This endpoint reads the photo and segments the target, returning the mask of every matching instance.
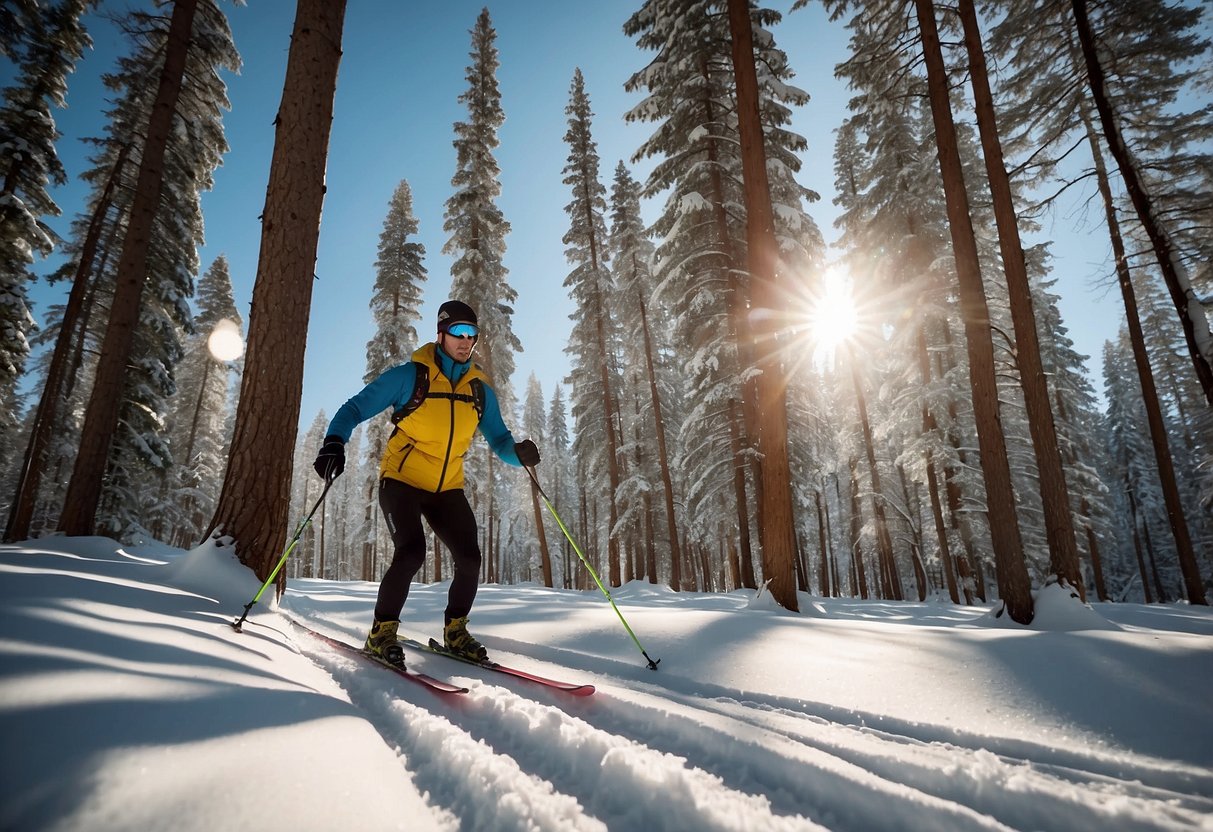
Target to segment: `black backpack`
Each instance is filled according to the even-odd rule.
[[[472,403],[476,411],[478,420],[483,418],[485,403],[485,391],[483,381],[478,378],[470,382],[472,394],[454,393],[429,393],[429,382],[428,365],[420,362],[412,361],[416,374],[414,388],[409,399],[391,415],[391,421],[395,425],[418,409],[427,397],[442,398]]]

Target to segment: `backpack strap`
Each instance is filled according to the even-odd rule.
[[[392,414],[391,420],[395,425],[419,408],[427,396],[429,389],[429,383],[428,366],[424,363],[413,361],[412,364],[415,370],[415,379],[414,388],[410,397],[405,403]]]
[[[453,393],[437,392],[429,394],[429,398],[439,398],[468,403],[472,404],[476,411],[478,422],[483,419],[485,407],[485,386],[482,380],[474,377],[470,382],[471,393]]]

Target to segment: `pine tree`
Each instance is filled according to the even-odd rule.
[[[164,177],[164,162],[175,110],[182,86],[197,0],[179,0],[174,5],[166,40],[158,88],[152,105],[127,230],[122,247],[106,336],[98,361],[97,373],[81,433],[81,441],[59,526],[67,534],[86,535],[93,532],[109,451],[118,423],[123,400],[121,396],[148,269],[149,241],[156,218]]]
[[[627,115],[627,119],[659,122],[654,132],[633,158],[662,157],[645,183],[646,196],[669,192],[664,211],[651,230],[662,239],[654,266],[660,296],[669,300],[676,323],[675,336],[690,357],[684,369],[689,407],[680,437],[692,525],[697,531],[717,526],[720,492],[730,492],[740,545],[739,561],[746,586],[756,586],[750,533],[753,520],[761,528],[762,516],[751,518],[746,472],[755,490],[762,478],[755,446],[759,414],[748,309],[750,302],[736,99],[728,19],[721,1],[650,0],[625,23],[624,33],[636,37],[639,47],[658,53],[649,65],[628,79],[627,90],[647,90],[648,96]],[[775,231],[786,259],[794,259],[791,249],[812,238],[812,224],[801,208],[801,199],[817,197],[794,182],[805,140],[786,128],[791,115],[787,105],[807,102],[808,94],[789,83],[792,74],[785,56],[765,29],[757,38],[756,60],[767,69],[759,105],[765,129],[771,196],[775,204]],[[759,27],[771,26],[781,18],[775,11],[755,9],[751,16]]]
[[[163,501],[173,475],[174,459],[167,428],[173,394],[177,389],[176,366],[185,354],[185,340],[193,328],[188,298],[194,294],[194,282],[199,270],[198,247],[204,243],[201,196],[213,183],[213,174],[228,148],[220,116],[229,103],[220,69],[239,70],[240,63],[225,16],[212,0],[200,3],[194,22],[182,88],[175,110],[176,125],[166,147],[163,191],[147,248],[147,275],[133,336],[133,352],[124,376],[118,430],[112,441],[97,517],[99,527],[113,536],[130,538],[133,532],[163,538],[180,519],[181,504]],[[137,111],[142,94],[141,82],[156,66],[159,46],[166,37],[162,17],[135,15],[132,23],[145,46],[119,65],[119,72],[107,79],[111,87],[125,91],[124,101]],[[122,140],[112,135],[111,144]]]
[[[249,323],[248,352],[226,476],[211,526],[234,539],[238,557],[265,580],[286,543],[293,435],[297,425],[307,330],[324,186],[323,182],[344,19],[345,0],[299,0],[279,113],[263,218],[262,240]]]
[[[571,473],[570,442],[566,410],[561,386],[557,384],[548,407],[546,425],[547,430],[544,463],[546,490],[557,507],[571,506],[572,502],[570,495],[573,485]],[[572,561],[573,554],[569,540],[562,535],[560,541],[562,556],[560,573],[562,577],[561,586],[567,589],[573,586],[574,565]]]
[[[424,245],[411,239],[420,228],[414,215],[411,188],[403,179],[394,191],[379,239],[375,286],[370,305],[376,329],[367,346],[367,361],[364,381],[368,382],[392,367],[408,360],[419,341],[416,325],[420,318],[421,288],[427,277]],[[377,554],[387,548],[379,544],[383,534],[377,522],[378,460],[382,457],[387,434],[381,429],[368,429],[367,454],[371,461],[361,481],[365,503],[361,528],[361,577],[370,581],[381,572]]]
[[[468,119],[455,124],[456,172],[452,178],[453,194],[446,203],[444,230],[450,234],[442,252],[454,256],[450,296],[470,303],[477,311],[480,333],[475,357],[489,375],[503,414],[513,414],[516,405],[511,380],[515,367],[514,354],[523,348],[513,329],[512,318],[517,295],[507,281],[508,270],[504,267],[505,238],[511,228],[496,203],[500,195],[500,169],[493,153],[499,145],[498,131],[505,119],[496,74],[499,64],[495,30],[486,7],[471,31],[471,63],[465,72],[468,88],[458,99],[467,107]],[[491,526],[497,521],[498,485],[493,456],[478,442],[467,459],[468,487],[474,504],[483,500],[489,527],[485,555],[490,580],[495,580],[500,560]]]
[[[168,422],[169,445],[176,463],[171,473],[165,505],[176,508],[178,514],[167,539],[176,546],[187,547],[199,541],[212,512],[222,477],[227,448],[224,433],[224,426],[229,408],[232,366],[214,355],[207,343],[220,326],[231,327],[242,337],[242,321],[234,301],[228,262],[221,253],[199,280],[196,301],[198,311],[193,320],[194,334],[188,338],[184,358],[177,368],[177,388]]]
[[[67,178],[54,146],[59,137],[51,110],[66,106],[67,79],[85,48],[92,44],[80,21],[90,0],[63,0],[37,14],[31,6],[6,8],[0,32],[21,21],[29,24],[13,84],[3,91],[4,105],[0,109],[0,453],[7,459],[15,455],[14,434],[21,407],[16,388],[30,350],[27,336],[35,326],[27,295],[27,284],[34,279],[29,267],[37,256],[48,256],[55,244],[54,234],[41,218],[61,213],[47,190],[50,185],[63,186]]]
[[[661,491],[665,528],[661,539],[668,541],[670,557],[670,585],[676,590],[681,588],[682,555],[675,506],[681,497],[675,493],[671,444],[678,431],[678,422],[670,417],[680,411],[677,385],[673,376],[669,335],[673,326],[664,304],[654,302],[655,284],[651,266],[655,248],[646,235],[640,212],[641,189],[622,161],[617,166],[611,196],[611,256],[615,291],[614,308],[619,312],[624,390],[632,390],[640,404],[632,410],[631,426],[625,418],[624,434],[632,437],[634,464],[629,467],[630,478],[621,485],[627,506],[643,508],[647,527],[660,527],[660,521],[653,517],[651,495]],[[656,563],[652,566],[649,579],[656,581]]]
[[[606,474],[606,491],[601,494],[608,507],[608,579],[611,586],[620,586],[622,579],[618,530],[618,500],[620,483],[618,417],[620,383],[613,373],[618,366],[614,350],[617,317],[611,306],[612,280],[608,265],[609,249],[604,217],[606,210],[605,189],[599,180],[599,157],[591,129],[592,112],[582,73],[578,68],[574,74],[566,113],[569,117],[565,141],[570,150],[563,180],[572,192],[572,200],[565,206],[572,225],[563,238],[568,262],[574,267],[563,283],[576,304],[573,333],[567,351],[572,357],[572,413],[576,426],[575,454],[582,459],[596,482],[603,483],[602,474]]]

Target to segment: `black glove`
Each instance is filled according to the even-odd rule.
[[[345,456],[344,443],[338,436],[330,435],[325,438],[324,443],[314,463],[314,468],[320,477],[327,482],[332,481],[343,472],[345,465]]]
[[[528,439],[514,445],[515,452],[520,462],[523,466],[530,467],[537,465],[541,460],[539,450],[533,441]]]

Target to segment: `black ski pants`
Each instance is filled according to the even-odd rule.
[[[424,564],[427,549],[422,517],[452,554],[454,569],[444,621],[469,615],[477,591],[481,559],[475,516],[462,489],[434,493],[415,488],[400,481],[385,478],[380,481],[379,500],[394,543],[393,559],[380,584],[374,618],[380,621],[398,620],[407,597],[411,581]]]

